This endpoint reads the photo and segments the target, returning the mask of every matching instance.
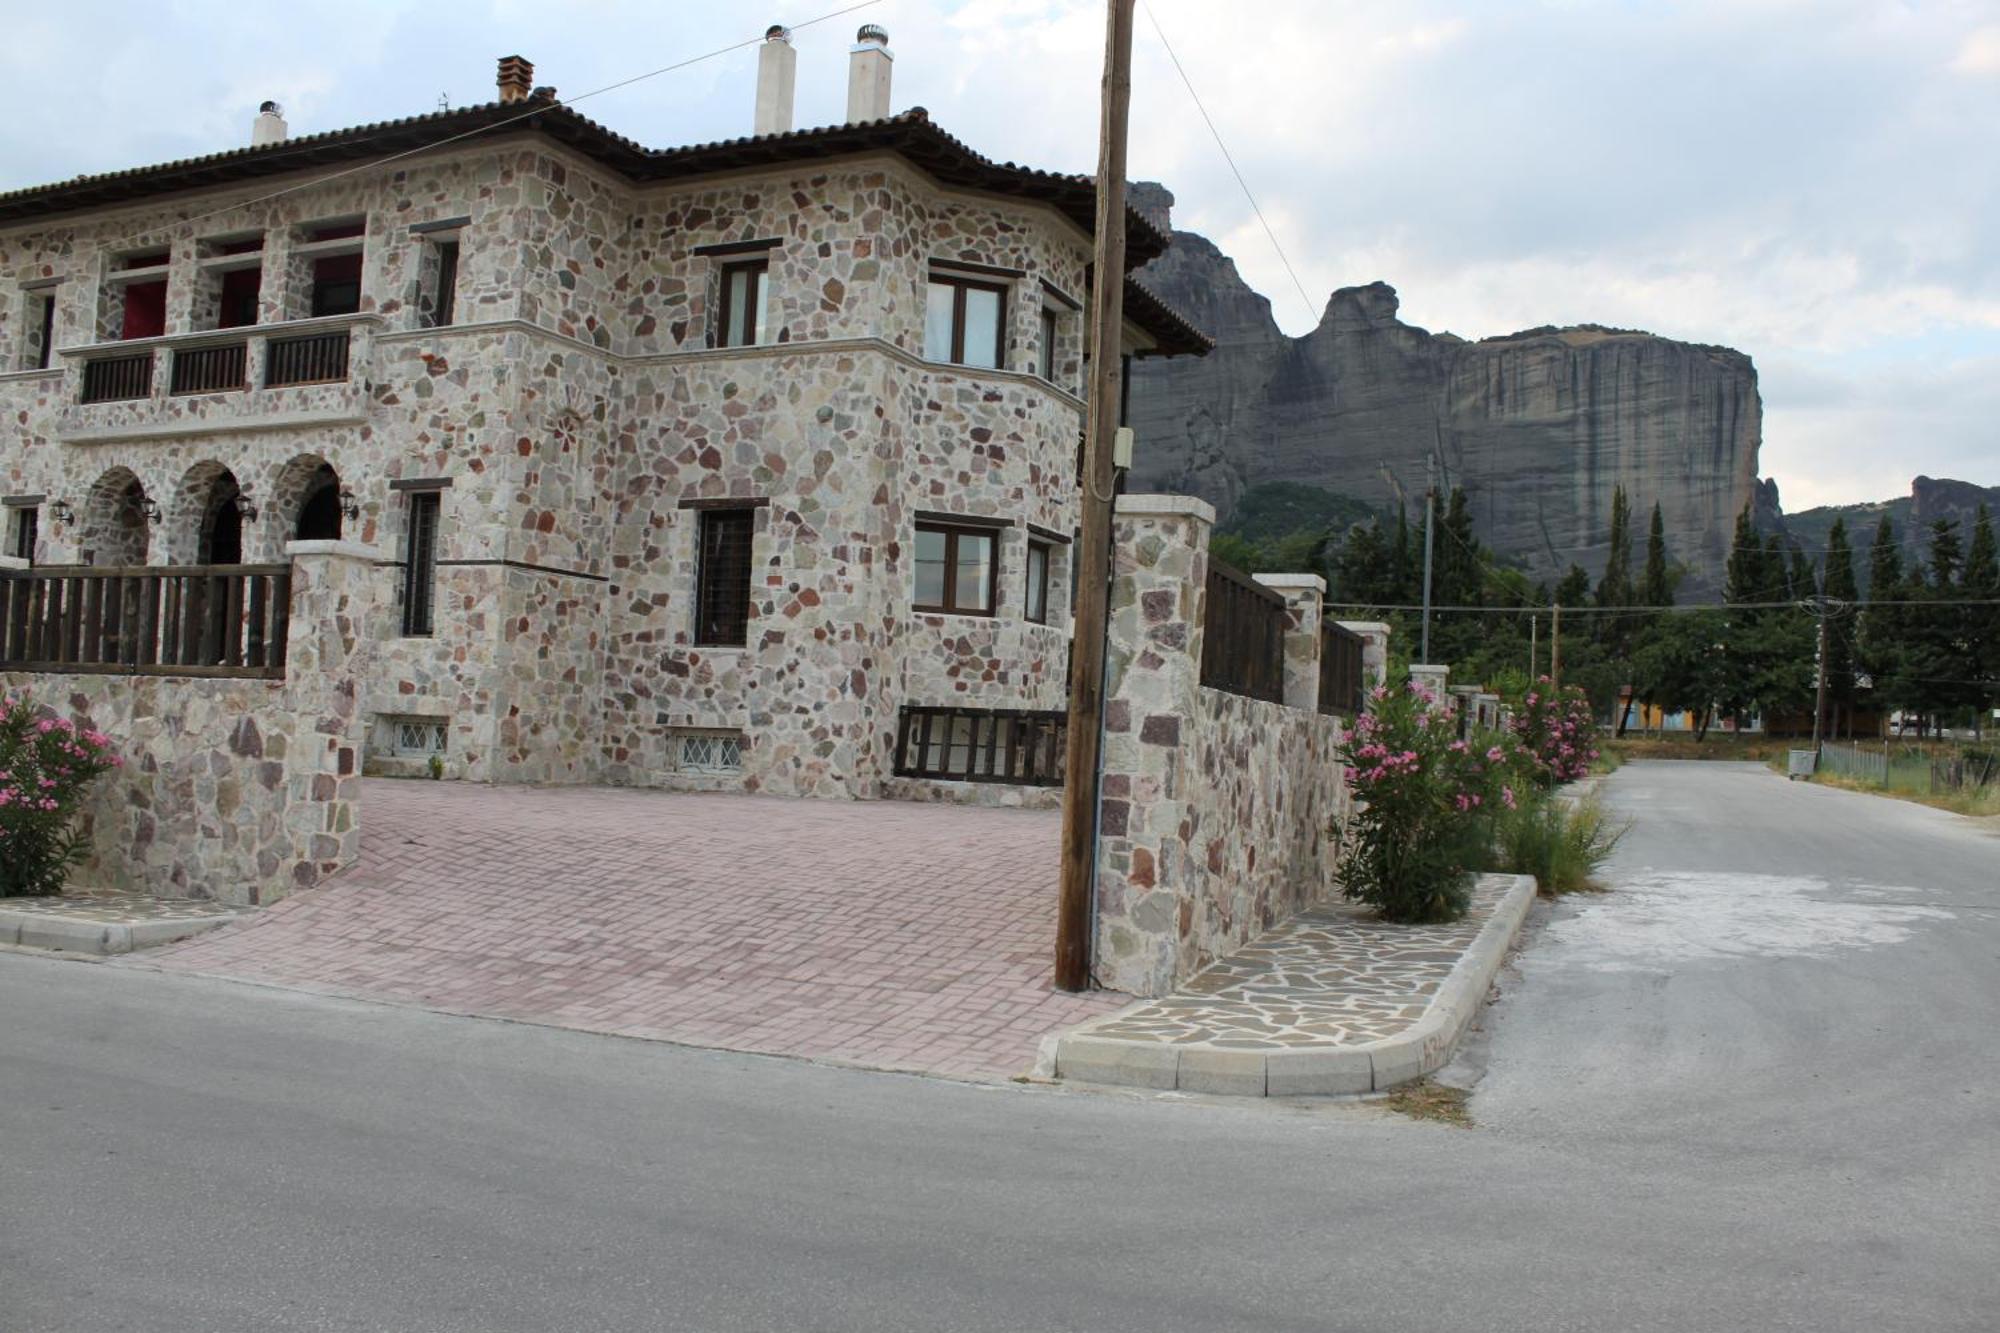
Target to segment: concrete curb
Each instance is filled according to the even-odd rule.
[[[110,922],[38,912],[0,909],[0,944],[103,956],[122,954],[183,939],[221,927],[236,919],[235,914],[192,917],[163,917],[125,922]]]
[[[1329,1045],[1268,1051],[1223,1047],[1208,1043],[1173,1044],[1097,1036],[1092,1030],[1117,1018],[1117,1014],[1100,1018],[1061,1035],[1055,1046],[1055,1076],[1070,1081],[1242,1096],[1353,1094],[1384,1090],[1429,1075],[1446,1064],[1482,1002],[1538,893],[1532,876],[1482,876],[1511,882],[1492,914],[1456,963],[1417,1024],[1397,1036],[1359,1046]]]

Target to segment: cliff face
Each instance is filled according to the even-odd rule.
[[[1230,260],[1203,237],[1176,231],[1171,250],[1140,276],[1218,341],[1206,359],[1137,363],[1129,413],[1139,441],[1134,487],[1193,492],[1227,512],[1247,486],[1270,481],[1304,482],[1382,505],[1419,504],[1429,456],[1441,461],[1440,485],[1464,485],[1483,541],[1540,577],[1554,578],[1575,561],[1596,574],[1604,563],[1613,486],[1623,484],[1642,528],[1656,499],[1662,506],[1671,557],[1691,567],[1691,590],[1719,587],[1735,516],[1754,495],[1762,413],[1754,367],[1743,353],[1602,327],[1544,328],[1473,342],[1403,324],[1395,290],[1382,283],[1335,291],[1317,328],[1299,339],[1286,338],[1272,320],[1268,301],[1247,288]],[[1163,219],[1172,197],[1158,186],[1142,185],[1136,201]]]

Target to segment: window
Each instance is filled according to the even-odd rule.
[[[695,642],[700,645],[745,646],[750,615],[750,587],[755,510],[746,506],[699,510]]]
[[[449,726],[448,718],[409,716],[385,716],[381,720],[389,752],[398,757],[425,758],[447,754]]]
[[[23,349],[22,368],[33,370],[48,369],[52,360],[56,306],[55,293],[51,291],[40,291],[27,294],[25,326],[29,334]]]
[[[1027,583],[1025,597],[1025,616],[1028,621],[1039,624],[1048,624],[1048,596],[1053,547],[1046,541],[1030,539],[1027,550]]]
[[[454,238],[432,242],[433,252],[426,276],[428,281],[423,303],[423,319],[426,327],[442,327],[454,324],[460,245]]]
[[[1002,359],[1005,300],[1005,287],[991,283],[942,274],[932,276],[927,290],[924,356],[927,360],[998,369]]]
[[[403,633],[407,637],[423,637],[433,634],[438,534],[442,493],[433,491],[410,491],[405,551]]]
[[[34,558],[38,536],[39,507],[31,505],[12,507],[13,517],[12,534],[8,549],[10,556],[31,562]]]
[[[674,743],[673,752],[677,769],[682,772],[704,774],[735,774],[741,772],[743,739],[739,733],[713,732],[673,729]]]
[[[768,259],[760,258],[723,265],[720,271],[720,289],[714,345],[718,347],[737,347],[757,345],[764,341],[765,326],[764,309],[768,275]]]
[[[1054,384],[1056,372],[1056,353],[1059,324],[1057,310],[1044,305],[1040,313],[1039,375],[1046,381]]]
[[[352,243],[331,247],[335,252],[311,259],[312,282],[309,311],[312,317],[352,314],[360,310],[364,221],[353,221],[322,224],[307,230],[306,245],[315,247],[331,242],[347,241]]]
[[[997,532],[990,529],[949,526],[932,522],[920,522],[916,529],[916,611],[991,615],[997,607]]]

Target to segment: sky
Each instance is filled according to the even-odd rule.
[[[1545,324],[1597,322],[1738,348],[1755,358],[1765,404],[1762,472],[1779,480],[1786,509],[1892,498],[1918,473],[2000,486],[2000,0],[1238,0],[1140,0],[1129,175],[1164,182],[1176,193],[1175,225],[1218,242],[1292,335],[1312,328],[1333,288],[1384,279],[1398,289],[1406,322],[1477,338]],[[730,138],[750,132],[756,51],[747,46],[592,97],[582,94],[759,37],[772,21],[796,27],[799,126],[843,120],[847,48],[861,21],[886,26],[896,55],[893,106],[924,105],[944,128],[988,156],[1062,171],[1094,171],[1104,6],[1095,0],[888,0],[814,23],[852,0],[493,0],[250,5],[86,0],[13,14],[0,68],[16,98],[0,143],[0,190],[243,145],[258,102],[278,99],[297,135],[492,100],[495,57],[520,53],[581,112],[653,147]],[[1294,283],[1169,60],[1154,22],[1179,56],[1299,279]]]

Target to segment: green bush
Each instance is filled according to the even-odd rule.
[[[1574,803],[1541,794],[1495,815],[1492,870],[1534,876],[1542,892],[1556,895],[1598,888],[1595,874],[1612,854],[1630,826],[1615,823],[1595,796]]]
[[[44,896],[59,893],[70,871],[87,851],[73,817],[91,781],[123,761],[111,751],[109,737],[38,710],[26,696],[0,700],[0,896]]]

